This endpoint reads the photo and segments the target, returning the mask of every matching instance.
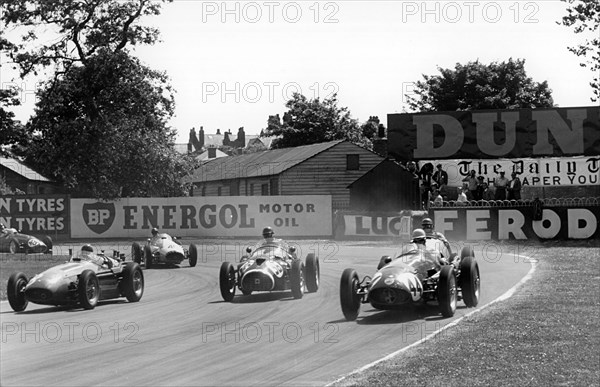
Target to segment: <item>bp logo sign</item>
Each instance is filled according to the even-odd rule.
[[[115,208],[114,203],[105,203],[98,202],[91,204],[83,204],[82,211],[83,218],[87,226],[94,232],[98,234],[101,234],[109,230],[112,225],[115,218]]]

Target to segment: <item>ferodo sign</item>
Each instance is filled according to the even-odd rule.
[[[533,221],[533,209],[528,207],[518,208],[440,209],[434,211],[435,230],[444,234],[448,239],[457,240],[490,240],[563,239],[595,239],[600,238],[600,206],[591,206],[587,207],[550,207],[543,209],[543,220]]]
[[[297,196],[214,197],[156,198],[129,198],[113,202],[101,202],[91,199],[71,199],[71,237],[78,238],[148,237],[152,227],[157,227],[162,231],[176,236],[199,237],[258,237],[264,227],[271,226],[278,237],[319,236],[329,236],[332,232],[332,208],[330,195]]]

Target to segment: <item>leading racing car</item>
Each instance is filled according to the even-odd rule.
[[[410,305],[434,301],[438,302],[441,314],[446,318],[454,315],[458,300],[462,299],[467,307],[475,307],[478,303],[480,292],[480,276],[478,264],[471,246],[464,246],[459,257],[452,252],[447,240],[435,237],[427,237],[424,245],[412,243],[405,246],[400,255],[394,259],[389,256],[383,256],[373,277],[366,276],[361,281],[355,269],[348,268],[343,271],[340,282],[340,300],[342,311],[346,319],[352,321],[358,317],[361,303],[370,303],[374,308],[384,310],[405,308]]]
[[[198,254],[198,247],[194,244],[190,244],[189,249],[185,249],[178,240],[165,233],[157,233],[153,238],[149,238],[144,246],[136,242],[132,243],[132,252],[133,260],[139,264],[145,263],[145,268],[149,269],[158,264],[180,264],[183,260],[188,259],[190,267],[195,267],[197,262]]]
[[[245,295],[249,295],[255,291],[274,291],[291,290],[292,296],[296,299],[302,298],[305,286],[308,292],[316,292],[319,286],[320,276],[319,259],[312,253],[308,254],[305,263],[297,257],[295,248],[280,239],[271,239],[246,250],[246,255],[242,256],[236,268],[231,262],[223,262],[220,268],[220,289],[223,299],[228,302],[233,300],[237,288]]]
[[[130,302],[136,302],[141,299],[144,289],[144,277],[140,266],[134,262],[124,262],[119,259],[112,259],[102,253],[98,254],[82,250],[82,252],[75,255],[67,262],[53,267],[29,279],[21,272],[14,273],[9,277],[7,289],[8,300],[12,309],[17,312],[24,311],[29,302],[45,305],[62,305],[75,306],[79,305],[85,309],[94,309],[99,301],[124,297]]]

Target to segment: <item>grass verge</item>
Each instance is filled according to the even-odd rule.
[[[459,324],[390,360],[383,362],[361,373],[350,376],[336,384],[336,386],[416,386],[600,386],[600,250],[598,241],[584,242],[551,242],[542,244],[536,255],[538,259],[535,274],[511,298],[464,319]]]

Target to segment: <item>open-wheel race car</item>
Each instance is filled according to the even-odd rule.
[[[462,299],[467,307],[474,307],[478,304],[480,292],[480,277],[479,268],[472,248],[468,246],[463,247],[460,256],[452,252],[447,240],[428,236],[423,246],[413,243],[405,245],[399,256],[393,260],[389,255],[381,257],[376,273],[371,277],[364,277],[361,281],[355,269],[348,268],[343,271],[340,283],[340,299],[342,311],[347,320],[355,320],[358,316],[361,303],[370,303],[374,308],[382,310],[399,309],[415,304],[437,301],[441,314],[445,317],[453,316],[457,306],[457,301]]]
[[[310,293],[318,291],[320,276],[320,270],[318,257],[311,253],[307,255],[305,263],[297,257],[295,248],[281,240],[277,239],[272,241],[264,242],[246,250],[247,254],[242,256],[237,266],[229,262],[223,262],[220,268],[220,289],[223,299],[228,302],[233,300],[237,287],[245,296],[257,291],[281,291],[290,290],[294,299],[302,298],[305,288]]]
[[[16,228],[7,228],[0,224],[0,252],[7,252],[12,254],[21,253],[47,253],[52,251],[53,244],[52,239],[48,236],[46,236],[39,238],[19,232]]]
[[[165,233],[160,233],[152,238],[148,238],[146,244],[142,246],[140,243],[134,242],[132,246],[132,252],[133,260],[139,264],[144,263],[147,270],[158,264],[179,264],[186,259],[188,259],[190,267],[196,267],[198,256],[198,247],[194,244],[190,244],[189,249],[185,249],[178,240]]]
[[[28,280],[24,273],[18,272],[11,274],[8,281],[7,292],[9,303],[13,310],[19,312],[25,310],[29,302],[45,305],[62,306],[80,306],[85,309],[94,309],[99,301],[124,297],[130,302],[136,302],[141,299],[144,289],[144,277],[140,266],[134,262],[124,262],[120,259],[111,258],[105,255],[82,250],[81,252],[72,256],[69,261],[50,268]]]

